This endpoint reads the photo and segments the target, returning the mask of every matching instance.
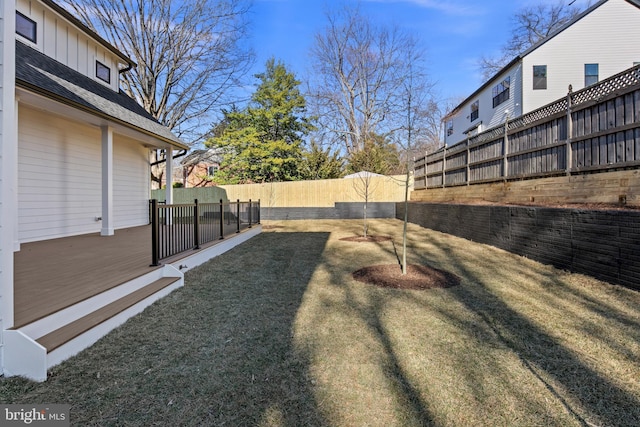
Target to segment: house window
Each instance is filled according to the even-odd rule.
[[[599,65],[597,64],[585,64],[584,71],[585,69],[585,87],[588,86],[592,85],[598,82],[599,80]]]
[[[493,88],[493,106],[494,108],[501,104],[509,99],[510,95],[510,77],[508,77]]]
[[[533,65],[533,90],[547,90],[547,65]]]
[[[96,77],[101,80],[105,82],[110,84],[110,68],[98,61],[96,61]]]
[[[454,131],[453,124],[453,120],[448,120],[446,123],[446,128],[447,136],[448,136],[452,135]]]
[[[16,33],[34,43],[36,43],[37,39],[37,27],[36,22],[30,19],[24,15],[19,12],[16,12]]]
[[[479,101],[475,101],[471,106],[471,113],[470,118],[471,122],[479,118]]]
[[[218,166],[208,166],[207,169],[207,175],[210,176],[214,176],[215,174],[218,170]]]

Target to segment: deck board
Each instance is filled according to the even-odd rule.
[[[14,306],[14,327],[22,326],[150,272],[159,267],[150,267],[151,259],[151,226],[143,226],[117,230],[113,236],[100,236],[99,233],[21,244],[21,250],[15,253]]]
[[[174,277],[167,277],[158,280],[153,283],[111,303],[102,308],[40,338],[36,340],[50,352],[93,327],[107,320],[156,292],[157,292],[181,279]]]

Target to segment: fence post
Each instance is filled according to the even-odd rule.
[[[470,172],[471,168],[470,167],[470,146],[469,139],[467,136],[466,143],[466,177],[465,177],[467,185],[468,187],[470,184],[471,179]]]
[[[572,85],[569,85],[568,89],[567,100],[567,128],[566,151],[566,175],[569,176],[573,167],[572,150],[571,142],[572,138],[573,131],[572,116]]]
[[[508,128],[509,117],[510,118],[509,112],[507,109],[506,114],[504,129],[504,136],[503,145],[504,143],[503,152],[503,179],[506,183],[509,173],[508,156],[509,153]]]
[[[194,242],[195,246],[194,249],[200,249],[199,242],[199,214],[198,199],[195,199],[194,202],[195,206],[194,207]]]
[[[240,208],[241,204],[240,203],[240,199],[237,199],[237,219],[236,217],[237,223],[237,228],[236,233],[240,233]]]
[[[159,259],[158,236],[159,219],[158,214],[158,203],[157,199],[152,199],[151,204],[151,215],[152,237],[152,262],[151,266],[160,266]]]
[[[442,188],[445,188],[446,180],[446,156],[447,146],[445,145],[443,149],[443,153],[442,172]]]
[[[248,223],[249,223],[248,227],[251,228],[252,226],[252,204],[251,199],[249,199],[248,216]]]
[[[220,199],[220,240],[224,239],[224,208],[223,201],[224,200]]]

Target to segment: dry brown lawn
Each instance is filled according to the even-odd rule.
[[[18,379],[0,380],[0,402],[69,403],[74,425],[384,426],[640,426],[640,293],[552,268],[495,248],[410,225],[409,263],[446,271],[460,278],[459,286],[419,290],[389,289],[353,280],[353,272],[366,266],[395,263],[400,255],[402,222],[395,220],[369,220],[369,234],[394,237],[376,242],[351,242],[340,239],[361,233],[362,221],[300,221],[272,222],[263,234],[187,274],[185,287],[156,303],[87,350],[54,369],[47,383],[37,384]]]

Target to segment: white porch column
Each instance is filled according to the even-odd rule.
[[[166,184],[166,194],[165,196],[166,204],[173,204],[173,152],[172,148],[167,148],[165,158],[166,156],[166,162],[165,164],[166,168],[165,172],[166,180],[165,178]]]
[[[114,234],[113,215],[113,129],[109,126],[101,126],[102,158],[102,221],[101,236],[110,236]]]
[[[0,2],[0,40],[4,40],[0,50],[0,339],[4,330],[14,326],[14,252],[20,249],[18,238],[18,138],[17,113],[18,103],[15,92],[15,43],[10,41],[15,40],[15,2],[9,1]],[[4,369],[4,351],[0,346],[0,374]]]

